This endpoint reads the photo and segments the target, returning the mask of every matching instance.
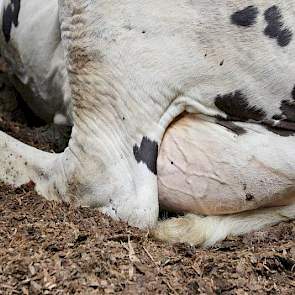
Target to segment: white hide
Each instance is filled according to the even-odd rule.
[[[38,191],[46,197],[74,201],[82,205],[100,207],[103,212],[140,227],[152,227],[157,223],[158,209],[158,179],[161,204],[167,209],[204,214],[223,214],[253,209],[248,227],[238,227],[239,222],[248,222],[244,215],[221,217],[188,217],[189,222],[179,230],[173,230],[174,220],[161,224],[155,235],[163,239],[175,241],[175,236],[184,237],[180,240],[208,245],[230,234],[237,234],[259,228],[254,224],[266,225],[286,218],[275,218],[271,221],[271,212],[288,212],[286,219],[295,217],[292,205],[272,210],[255,212],[258,207],[287,204],[294,196],[294,167],[287,161],[293,158],[294,137],[283,138],[254,123],[240,123],[248,133],[239,137],[215,123],[215,116],[226,117],[215,105],[215,97],[241,90],[250,104],[263,109],[267,120],[280,111],[281,100],[289,100],[295,81],[295,41],[285,47],[279,47],[276,41],[263,34],[266,24],[263,13],[271,4],[267,1],[251,1],[249,5],[243,1],[191,1],[177,0],[157,1],[55,0],[45,1],[27,0],[21,2],[19,25],[11,29],[11,40],[7,43],[0,33],[1,54],[8,61],[10,78],[13,84],[22,91],[25,99],[32,109],[47,121],[74,125],[68,149],[57,155],[44,153],[19,143],[4,133],[0,133],[0,179],[16,186],[33,179]],[[158,164],[159,178],[142,162],[135,159],[134,148],[139,147],[144,137],[161,146]],[[232,14],[248,5],[257,6],[260,13],[254,26],[247,28],[233,25],[230,20]],[[295,4],[291,1],[277,1],[284,18],[284,25],[295,29]],[[172,126],[161,144],[165,131],[173,120],[184,111],[199,114],[198,118],[188,117]],[[224,220],[224,229],[214,232],[215,225]],[[10,1],[1,1],[1,13]],[[246,193],[254,195],[254,200],[246,200]],[[191,227],[196,237],[191,239]]]

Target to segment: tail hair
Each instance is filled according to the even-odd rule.
[[[207,247],[214,245],[215,243],[224,239],[230,235],[241,235],[253,231],[261,229],[267,226],[276,224],[282,221],[290,220],[295,218],[295,204],[293,204],[288,206],[263,209],[258,209],[250,211],[228,215],[214,216],[203,216],[192,214],[188,214],[183,217],[173,218],[159,222],[156,228],[152,232],[152,234],[155,238],[173,243],[180,242]]]

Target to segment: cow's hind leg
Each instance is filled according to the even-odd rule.
[[[266,226],[276,224],[282,221],[290,220],[295,218],[295,204],[286,206],[263,209],[258,209],[251,211],[229,215],[219,216],[205,216],[190,214],[180,218],[174,218],[164,221],[159,224],[157,229],[154,230],[153,235],[157,238],[171,242],[185,242],[196,245],[200,245],[206,247],[211,246],[217,242],[222,240],[231,235],[241,235],[253,231],[258,230]]]

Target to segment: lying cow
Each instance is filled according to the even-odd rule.
[[[165,240],[210,245],[230,234],[240,234],[295,217],[295,79],[294,39],[295,19],[295,4],[291,1],[228,1],[146,1],[58,0],[43,1],[33,0],[2,0],[1,5],[2,32],[0,37],[1,53],[8,65],[10,82],[18,89],[34,112],[47,121],[73,125],[71,138],[65,151],[59,154],[46,153],[28,146],[0,132],[0,179],[14,185],[20,185],[31,180],[35,182],[37,191],[48,199],[60,199],[84,205],[100,207],[102,212],[140,227],[153,227],[155,236]],[[165,209],[190,215],[165,221],[157,226],[158,203]]]

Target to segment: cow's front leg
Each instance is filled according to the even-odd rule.
[[[84,130],[82,124],[78,121],[74,127],[72,137],[68,146],[63,153],[57,154],[44,152],[27,145],[0,131],[0,181],[14,186],[18,186],[33,181],[37,192],[48,199],[61,200],[73,202],[77,205],[99,207],[101,211],[117,219],[123,220],[138,227],[150,227],[155,224],[158,216],[157,181],[154,169],[155,165],[147,167],[147,163],[155,163],[158,149],[155,145],[149,160],[145,158],[149,145],[143,140],[140,146],[122,146],[123,142],[115,131],[109,130],[109,133],[99,132],[99,140]]]
[[[63,154],[55,154],[44,152],[27,145],[0,131],[0,180],[14,186],[19,186],[32,180],[36,185],[36,190],[45,197],[49,199],[60,199],[59,192],[65,191],[65,176],[62,172],[63,160],[62,162]]]
[[[114,218],[121,220],[126,221],[130,224],[140,227],[151,227],[155,225],[158,217],[158,197],[156,167],[156,163],[158,151],[157,139],[153,137],[140,134],[129,135],[127,132],[129,126],[132,122],[132,118],[127,115],[125,120],[122,118],[116,118],[110,113],[105,117],[102,113],[100,118],[95,119],[96,114],[87,114],[80,107],[76,111],[80,110],[79,117],[75,117],[75,121],[69,146],[64,153],[68,153],[68,163],[76,161],[75,168],[68,174],[68,194],[75,197],[79,204],[92,207],[99,207],[103,213],[107,214]],[[125,123],[130,117],[130,123]]]

